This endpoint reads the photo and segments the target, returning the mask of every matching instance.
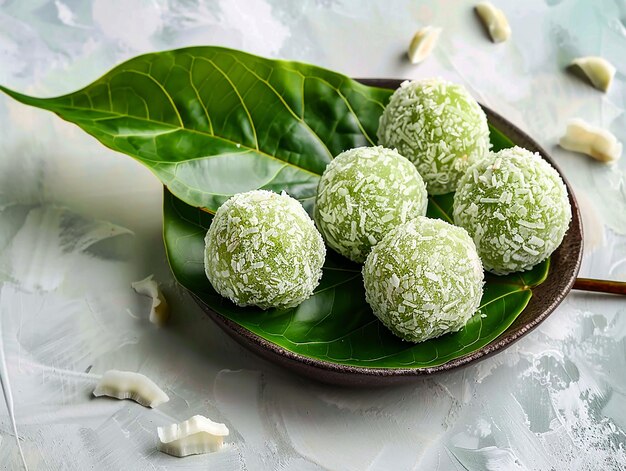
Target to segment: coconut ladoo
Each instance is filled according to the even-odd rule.
[[[381,117],[377,134],[380,145],[396,149],[413,163],[426,183],[429,194],[437,195],[455,191],[458,182],[469,166],[483,157],[490,147],[489,132],[486,116],[476,101],[462,85],[439,79],[427,79],[418,81],[405,81],[393,94]]]
[[[375,314],[394,334],[407,341],[420,342],[460,330],[474,314],[478,308],[481,300],[484,274],[481,263],[472,240],[465,230],[440,220],[419,217],[397,227],[372,249],[363,267],[363,275],[367,301]]]
[[[355,148],[339,154],[326,168],[319,183],[315,208],[315,221],[329,247],[357,263],[364,262],[372,246],[376,245],[388,232],[398,225],[416,217],[425,215],[428,201],[425,184],[413,164],[396,151],[379,146]]]
[[[484,159],[470,168],[460,182],[454,197],[453,216],[456,224],[466,229],[473,239],[486,270],[499,275],[528,270],[548,258],[561,243],[571,221],[571,210],[565,185],[556,170],[538,154],[519,147],[514,147],[490,154]]]
[[[217,211],[205,239],[205,272],[214,289],[220,294],[241,306],[253,305],[265,309],[272,307],[287,308],[296,306],[312,295],[321,277],[326,250],[323,240],[312,220],[298,201],[286,194],[279,194],[263,190],[255,190],[230,197]]]

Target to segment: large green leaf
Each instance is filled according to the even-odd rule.
[[[379,117],[392,90],[363,85],[340,74],[308,64],[262,58],[239,51],[218,47],[204,46],[141,55],[121,64],[82,90],[55,98],[38,98],[25,95],[0,86],[1,90],[22,103],[54,112],[62,118],[76,124],[111,149],[127,154],[146,165],[174,195],[188,204],[213,212],[230,196],[236,193],[261,188],[277,191],[284,190],[299,200],[310,210],[319,178],[331,158],[346,149],[374,144]],[[496,150],[506,146],[507,138],[492,128],[492,142]]]
[[[262,311],[249,308],[239,308],[215,293],[203,273],[204,235],[212,220],[210,213],[234,193],[260,188],[287,191],[310,209],[319,177],[332,157],[347,148],[373,144],[379,117],[392,90],[365,86],[334,72],[301,63],[270,60],[219,47],[197,47],[140,56],[120,65],[83,90],[61,97],[45,99],[31,97],[0,87],[5,92],[23,103],[55,112],[64,119],[75,123],[110,148],[127,154],[148,166],[166,186],[164,205],[164,236],[170,264],[178,281],[203,299],[212,309],[262,337],[294,352],[328,361],[367,367],[424,367],[442,364],[486,345],[505,331],[527,304],[532,294],[531,289],[547,277],[548,261],[525,274],[487,278],[481,309],[460,332],[415,345],[400,341],[378,322],[365,302],[360,267],[329,251],[322,280],[314,295],[295,309]],[[452,198],[450,194],[430,199],[428,215],[450,221]],[[491,128],[491,139],[495,150],[513,145],[499,130]]]
[[[112,149],[129,155],[149,167],[174,195],[193,206],[215,211],[230,195],[253,189],[286,190],[310,208],[319,177],[332,156],[352,147],[374,144],[379,115],[391,91],[362,85],[340,74],[307,64],[261,58],[240,51],[206,46],[148,54],[134,58],[116,67],[84,89],[61,97],[44,99],[27,96],[0,86],[1,90],[23,103],[54,112],[64,119],[74,123]]]
[[[501,277],[488,275],[480,310],[461,331],[419,344],[404,342],[393,335],[376,319],[365,301],[360,266],[350,262],[329,250],[322,280],[314,295],[296,308],[284,310],[272,309],[265,311],[254,308],[240,308],[220,296],[213,290],[204,273],[203,261],[204,237],[212,219],[212,215],[184,203],[166,190],[164,197],[164,238],[172,271],[179,282],[197,295],[214,311],[234,321],[260,336],[293,352],[326,361],[359,366],[397,368],[436,366],[476,350],[492,341],[506,330],[529,302],[532,288],[544,280],[548,271],[548,261],[529,272]],[[429,208],[429,216],[447,219],[453,195],[449,194],[431,198]]]

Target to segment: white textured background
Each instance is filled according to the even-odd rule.
[[[315,470],[603,470],[626,469],[626,303],[623,298],[573,293],[541,327],[506,351],[475,366],[399,388],[369,391],[346,390],[309,383],[261,361],[225,337],[174,283],[166,263],[161,236],[161,186],[148,171],[130,159],[105,148],[74,126],[0,95],[0,360],[5,357],[4,385],[10,386],[20,443],[30,470],[126,469]],[[247,0],[0,0],[0,84],[45,97],[81,88],[121,61],[144,52],[201,44],[224,45],[267,56],[309,61],[353,76],[415,78],[437,75],[464,83],[484,103],[512,120],[552,153],[574,187],[584,213],[586,252],[582,275],[626,280],[626,160],[611,168],[554,147],[567,119],[576,115],[608,129],[626,142],[626,5],[625,1],[557,0],[495,1],[508,15],[514,34],[508,44],[494,45],[487,40],[467,1]],[[156,427],[200,413],[227,424],[231,430],[228,448],[217,454],[176,459],[155,451]],[[89,397],[99,374],[111,368],[137,370],[155,379],[172,399],[155,411],[128,402]],[[603,55],[619,69],[612,89],[605,96],[562,70],[577,55]],[[169,326],[160,330],[146,320],[150,302],[132,292],[129,283],[152,273],[163,283],[174,312]],[[436,52],[422,66],[409,66],[402,55],[415,29],[428,24],[444,27]],[[21,463],[7,408],[0,401],[0,469],[20,469]]]

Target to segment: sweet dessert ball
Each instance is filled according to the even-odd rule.
[[[481,300],[484,274],[481,263],[472,240],[465,230],[437,219],[419,217],[393,229],[379,244],[372,249],[363,267],[363,274],[367,301],[375,314],[395,335],[412,342],[420,342],[460,330],[478,309]]]
[[[391,148],[395,148],[404,156],[413,162],[426,183],[429,194],[437,195],[454,191],[459,180],[469,166],[483,156],[490,149],[489,130],[485,114],[476,101],[463,86],[439,79],[428,79],[417,81],[405,81],[393,94],[380,119],[378,134],[379,144]]]
[[[392,228],[415,217],[425,215],[428,200],[424,182],[414,166],[396,151],[382,147],[359,147],[342,153],[332,160],[325,170],[319,183],[315,207],[315,221],[329,247],[357,263],[364,262],[372,246],[376,245]]]
[[[461,180],[454,198],[453,213],[455,224],[465,228],[474,240],[485,269],[499,275],[530,269],[550,256],[562,241],[571,220],[571,210],[566,187],[556,170],[538,154],[519,147],[515,147],[490,154],[485,159],[472,166]]]
[[[298,201],[284,193],[279,194],[263,190],[256,190],[235,195],[226,201],[217,211],[205,239],[205,269],[207,277],[216,291],[241,306],[253,305],[265,309],[272,307],[285,308],[296,306],[309,297],[317,286],[321,277],[326,250],[322,238],[311,219]]]

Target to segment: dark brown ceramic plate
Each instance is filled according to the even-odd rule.
[[[572,209],[572,220],[568,231],[561,245],[552,255],[548,277],[544,282],[533,289],[533,295],[526,307],[504,333],[486,345],[470,353],[438,366],[421,368],[376,368],[360,367],[322,361],[292,352],[261,337],[233,321],[214,312],[198,297],[192,293],[193,297],[211,318],[229,335],[241,344],[265,359],[289,369],[299,374],[324,382],[342,385],[360,386],[382,386],[408,382],[418,377],[452,370],[480,360],[501,351],[532,330],[551,314],[562,301],[572,288],[579,270],[583,248],[581,219],[577,203],[571,188],[564,177],[568,189],[570,202]],[[525,133],[501,116],[483,106],[490,123],[500,130],[515,144],[538,153],[561,173],[546,151]],[[397,88],[402,81],[391,79],[359,79],[363,84],[393,89]]]

